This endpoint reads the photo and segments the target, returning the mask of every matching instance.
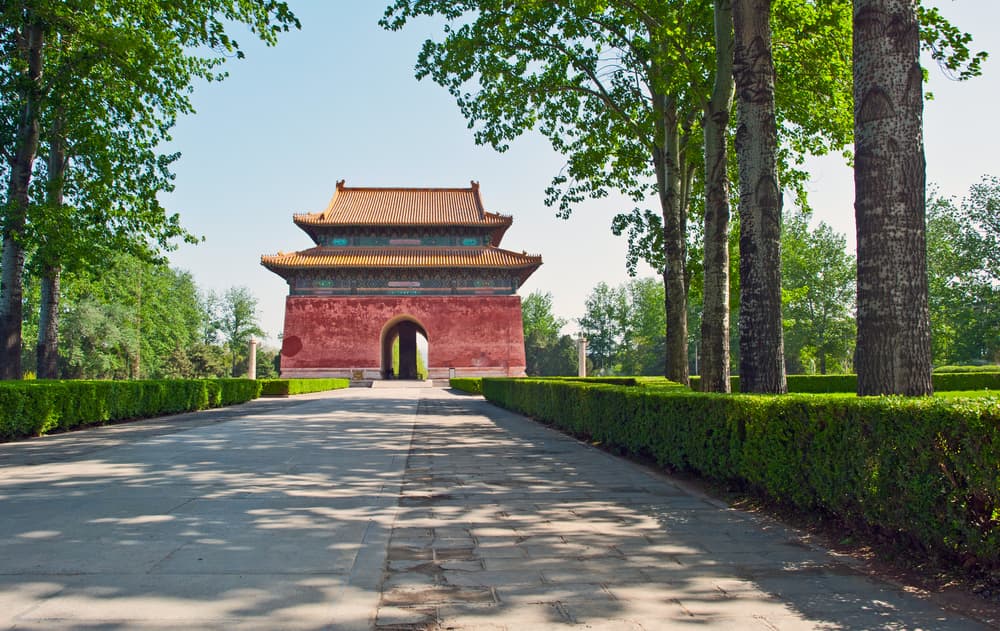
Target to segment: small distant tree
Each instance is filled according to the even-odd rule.
[[[604,374],[614,371],[619,353],[624,342],[626,330],[624,325],[628,311],[627,295],[623,287],[611,287],[602,281],[592,291],[586,301],[585,314],[579,321],[580,328],[588,341],[588,354],[593,360],[598,371]]]
[[[257,349],[256,364],[256,375],[258,379],[278,378],[278,373],[277,360],[280,350],[262,346]]]
[[[257,300],[247,287],[231,287],[223,295],[210,294],[208,302],[214,330],[221,336],[229,355],[231,376],[235,377],[245,373],[249,342],[251,336],[264,336],[265,332],[260,328],[257,318]]]
[[[578,353],[576,341],[569,335],[561,335],[557,341],[546,348],[539,367],[539,374],[547,376],[569,376],[576,375],[578,370]]]
[[[536,290],[522,300],[522,323],[525,336],[534,333],[543,338],[548,339],[558,337],[566,323],[564,319],[556,317],[553,313],[553,297],[551,292],[542,293]]]
[[[196,343],[189,349],[188,354],[192,369],[191,378],[218,378],[227,376],[231,371],[227,354],[224,348],[212,344]]]
[[[959,204],[951,199],[932,194],[927,206],[928,215],[927,230],[929,299],[934,364],[975,364],[1000,362],[1000,180],[994,177],[984,177]]]
[[[622,324],[623,334],[623,344],[619,358],[622,373],[638,375],[662,375],[664,371],[665,316],[662,306],[664,298],[664,287],[653,278],[631,279],[622,288],[626,295],[627,305]]]
[[[855,300],[855,259],[846,250],[846,238],[824,223],[810,229],[808,213],[794,213],[785,217],[782,238],[782,284],[786,364],[791,372],[812,372],[813,368],[820,373],[850,371],[856,330],[853,312]],[[815,367],[805,365],[806,361],[815,362]]]
[[[556,317],[552,312],[552,294],[534,291],[522,300],[522,321],[525,345],[526,371],[529,376],[556,376],[577,374],[575,343],[570,336],[560,334],[566,323],[564,319]]]

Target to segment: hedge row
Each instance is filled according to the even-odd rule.
[[[585,377],[571,376],[561,376],[559,377],[547,377],[544,379],[551,379],[563,381],[610,384],[611,385],[634,386],[639,384],[639,378],[628,376]]]
[[[544,379],[568,382],[598,383],[625,386],[635,386],[640,384],[640,378],[632,377],[585,377],[558,376],[554,377],[547,377]],[[479,377],[469,377],[459,378],[450,378],[450,387],[465,392],[477,394],[482,394],[482,384],[483,378]],[[655,381],[659,382],[664,380],[658,378],[654,378]]]
[[[986,365],[945,365],[934,368],[933,373],[965,373],[988,372],[1000,372],[1000,365],[992,364]]]
[[[476,378],[468,377],[464,378],[454,377],[449,380],[450,387],[457,390],[475,394],[482,394],[482,378]]]
[[[935,391],[966,391],[987,389],[992,390],[1000,390],[1000,373],[992,367],[993,371],[972,371],[936,372],[932,374],[932,380]],[[857,393],[857,376],[853,374],[833,374],[831,375],[787,375],[787,384],[789,392],[796,393]],[[732,392],[739,392],[739,376],[731,376],[730,380]],[[691,389],[700,390],[700,376],[691,376]]]
[[[244,379],[210,379],[203,380],[89,381],[15,381],[0,382],[0,440],[8,440],[112,421],[184,412],[245,402],[260,396],[260,385],[256,381]]]
[[[802,510],[837,516],[852,524],[899,538],[920,548],[964,561],[973,560],[988,568],[1000,568],[1000,398],[955,399],[805,395],[770,396],[726,395],[539,380],[485,379],[483,393],[492,402],[580,436],[632,454],[653,458],[662,466],[689,472],[765,494]]]
[[[261,394],[265,396],[284,396],[302,394],[347,388],[350,386],[350,380],[337,378],[315,379],[267,379],[259,380],[262,384]]]

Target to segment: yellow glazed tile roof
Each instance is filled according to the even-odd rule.
[[[472,182],[471,188],[392,188],[346,187],[341,179],[328,206],[322,213],[294,214],[294,223],[305,226],[338,225],[407,225],[411,226],[462,225],[510,226],[512,217],[485,211],[477,182]]]
[[[511,269],[534,268],[542,263],[541,257],[486,246],[473,248],[420,247],[394,248],[366,247],[317,247],[298,252],[261,256],[261,264],[274,271],[281,270],[327,268],[491,268]]]

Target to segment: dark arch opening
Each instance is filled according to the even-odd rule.
[[[429,341],[426,331],[418,322],[407,317],[398,317],[389,322],[383,330],[381,354],[382,359],[381,374],[384,379],[398,379],[415,380],[421,378],[418,371],[419,366],[418,357],[418,335]],[[399,348],[399,361],[398,372],[393,369],[393,348],[397,340]]]

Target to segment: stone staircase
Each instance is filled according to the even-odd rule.
[[[425,388],[430,388],[434,387],[433,381],[423,380],[374,380],[371,385],[372,388],[387,389],[402,389]]]

